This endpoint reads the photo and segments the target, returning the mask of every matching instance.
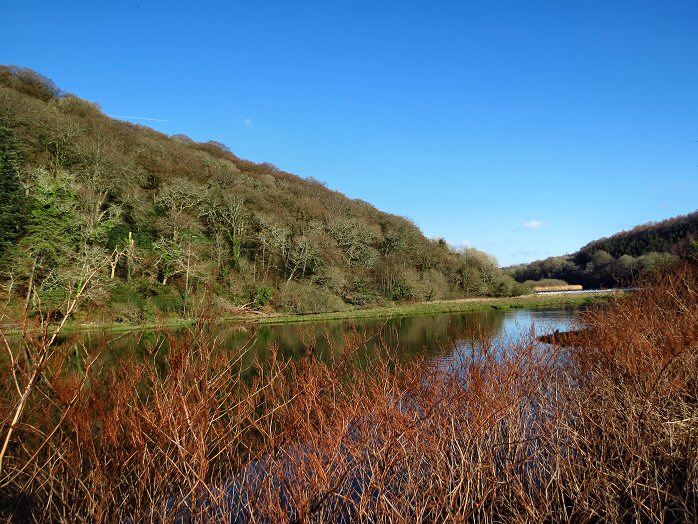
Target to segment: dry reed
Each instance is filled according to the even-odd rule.
[[[167,350],[154,344],[140,361],[124,359],[115,367],[90,358],[77,340],[53,351],[13,436],[0,479],[0,517],[12,522],[443,522],[692,522],[698,510],[698,341],[698,277],[688,268],[656,277],[653,285],[582,316],[585,329],[574,348],[561,349],[538,343],[533,336],[519,338],[504,348],[482,339],[460,353],[448,367],[422,361],[402,361],[386,343],[381,355],[366,366],[357,355],[365,336],[351,332],[329,361],[312,355],[288,362],[277,354],[245,370],[244,348],[223,351],[203,321],[182,338],[169,338]],[[6,362],[0,386],[0,433],[5,436],[19,395],[13,372],[20,383],[28,365],[14,348],[11,362]]]

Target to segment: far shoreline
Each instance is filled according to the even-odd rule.
[[[610,289],[580,294],[569,294],[561,292],[552,292],[541,295],[532,294],[515,297],[477,297],[366,308],[341,311],[298,315],[279,313],[250,313],[219,316],[217,321],[224,323],[237,324],[276,325],[284,324],[341,320],[358,320],[378,318],[393,318],[435,314],[472,312],[490,310],[533,309],[551,307],[575,307],[599,303],[627,291]],[[162,329],[174,329],[190,327],[196,324],[197,318],[176,319],[172,318],[165,318],[159,321],[136,324],[74,322],[67,324],[61,332],[68,334],[99,331],[112,332],[123,332]],[[5,333],[14,336],[20,332],[15,326]]]

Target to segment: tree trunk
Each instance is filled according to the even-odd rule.
[[[35,258],[32,264],[32,269],[30,275],[27,292],[25,302],[25,312],[28,311],[30,299],[32,295],[34,278],[35,271],[38,260]]]

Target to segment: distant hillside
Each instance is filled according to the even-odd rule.
[[[31,70],[2,66],[0,70],[0,278],[5,294],[17,303],[27,301],[36,313],[58,308],[90,268],[98,268],[89,296],[91,314],[138,322],[164,314],[187,314],[196,304],[212,300],[220,310],[272,308],[297,313],[333,310],[400,300],[426,300],[477,295],[507,295],[521,290],[509,276],[502,274],[493,258],[476,250],[452,251],[443,240],[428,240],[409,219],[381,212],[366,202],[350,199],[315,180],[296,177],[269,164],[257,164],[240,158],[218,142],[198,143],[183,135],[168,136],[149,128],[111,119],[97,105],[61,91],[49,80]]]
[[[650,223],[638,226],[629,231],[623,231],[612,236],[591,242],[572,255],[559,256],[507,268],[506,272],[519,282],[524,282],[528,280],[555,279],[564,280],[571,284],[581,284],[586,287],[608,287],[628,285],[636,278],[647,271],[687,258],[696,258],[698,254],[698,211],[688,215],[680,216],[655,223]]]

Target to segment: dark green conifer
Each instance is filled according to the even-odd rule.
[[[22,235],[26,222],[26,199],[22,190],[18,175],[19,166],[15,136],[11,129],[0,126],[0,267],[4,264],[7,253],[17,239]]]

